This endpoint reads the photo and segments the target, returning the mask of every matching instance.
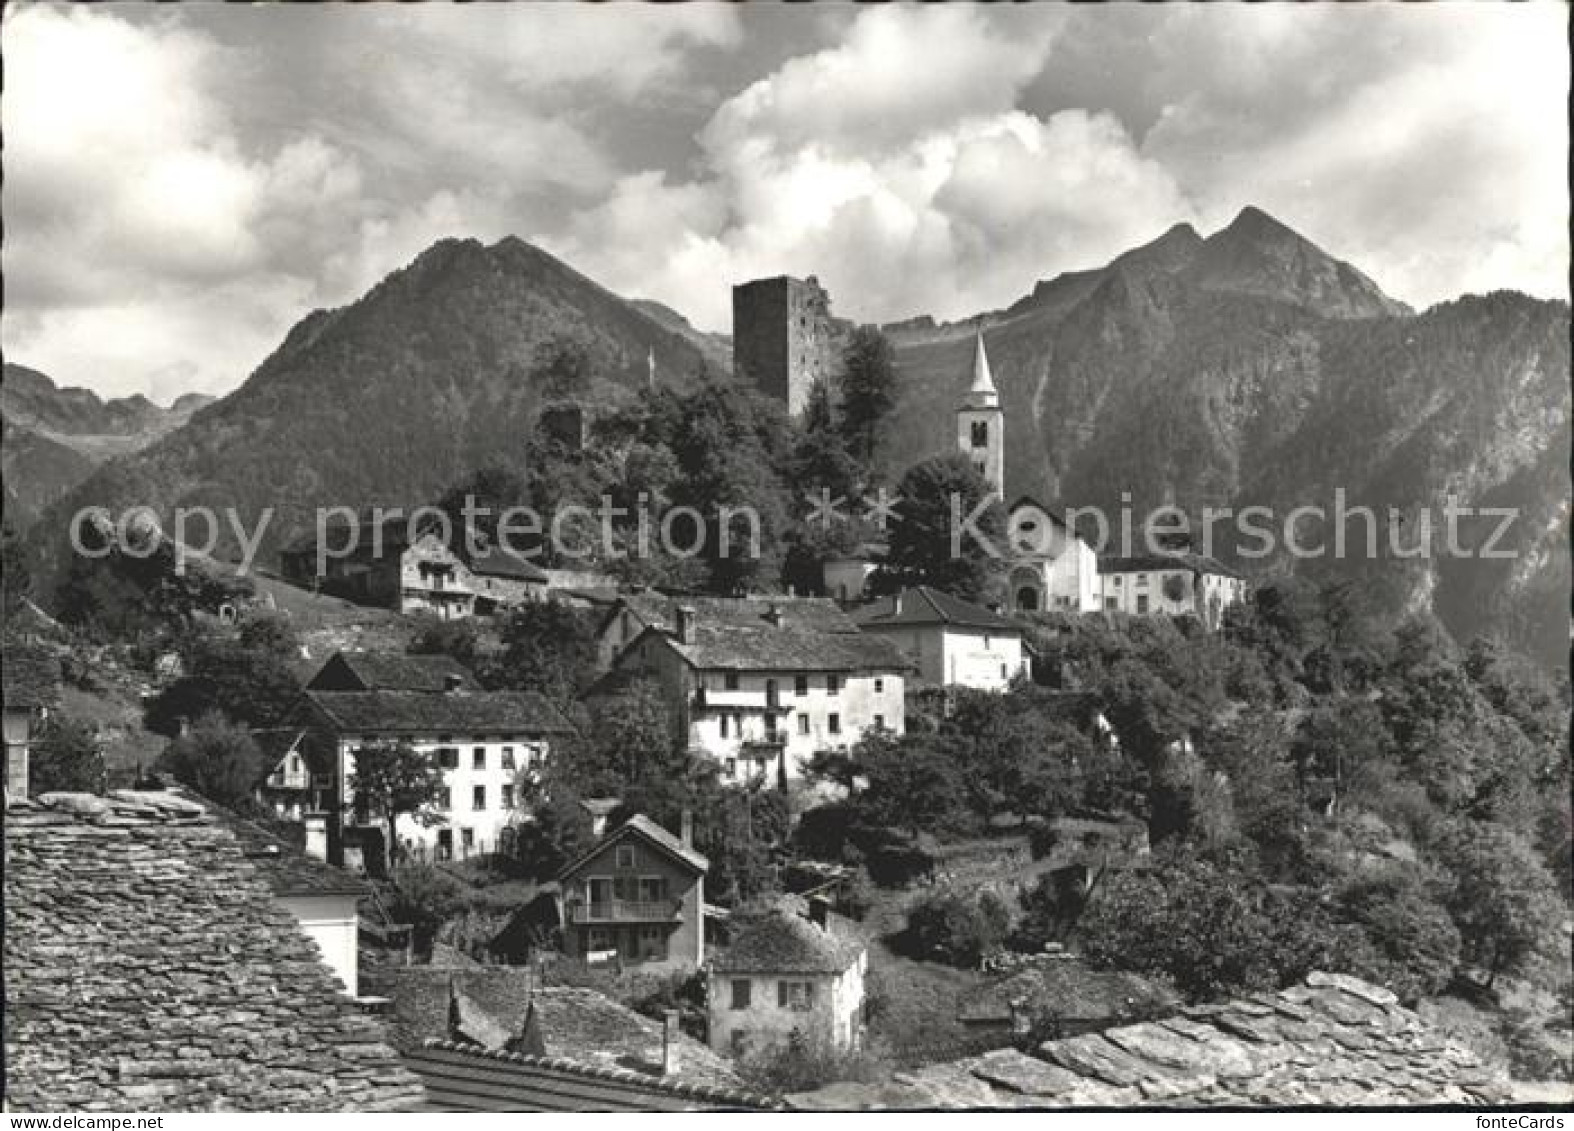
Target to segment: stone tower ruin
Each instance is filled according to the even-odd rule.
[[[832,331],[829,296],[813,275],[803,280],[785,276],[750,281],[733,287],[733,371],[739,378],[753,381],[760,391],[784,404],[792,417],[800,414],[808,402],[810,390],[816,381],[828,380],[832,371]]]

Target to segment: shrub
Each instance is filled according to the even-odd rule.
[[[54,791],[99,793],[105,783],[105,766],[96,736],[88,725],[68,718],[53,717],[46,724],[40,737],[32,746],[29,759],[29,790],[36,795]]]
[[[872,1082],[883,1077],[888,1070],[881,1057],[873,1050],[839,1050],[807,1038],[795,1029],[784,1044],[774,1044],[749,1051],[738,1063],[738,1073],[750,1087],[762,1093],[780,1095],[813,1090],[838,1081]]]
[[[1005,903],[992,892],[985,891],[971,897],[947,892],[925,896],[910,908],[903,941],[907,949],[917,957],[937,960],[959,967],[976,968],[987,954],[1000,947],[1006,937],[1010,924],[1010,915]]]

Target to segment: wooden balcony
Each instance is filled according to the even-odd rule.
[[[578,924],[631,923],[665,923],[682,921],[681,901],[672,899],[656,901],[633,901],[617,900],[589,903],[574,900],[567,905],[568,922]]]

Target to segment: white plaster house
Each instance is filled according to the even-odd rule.
[[[831,914],[823,901],[813,901],[807,916],[779,907],[744,929],[709,965],[708,998],[709,1041],[712,1049],[736,1058],[786,1045],[796,1033],[813,1048],[842,1051],[858,1050],[864,1039],[864,1009],[867,949],[849,922]]]
[[[1187,552],[1179,552],[1137,557],[1101,559],[1099,566],[1104,610],[1139,615],[1195,615],[1212,630],[1221,627],[1224,609],[1247,598],[1247,583],[1240,575],[1215,559]]]
[[[912,664],[888,642],[864,634],[830,602],[821,599],[810,614],[801,598],[796,623],[791,620],[793,603],[750,602],[757,607],[742,613],[735,607],[684,599],[662,616],[662,626],[645,628],[614,657],[612,676],[650,675],[662,687],[690,747],[719,761],[724,780],[739,781],[773,774],[781,785],[801,778],[803,765],[818,750],[849,747],[875,728],[902,734],[905,728],[905,680]]]
[[[928,586],[915,586],[875,600],[855,613],[862,632],[890,641],[917,667],[921,681],[934,686],[957,685],[992,691],[1003,691],[1020,675],[1029,673],[1021,626],[994,612]]]

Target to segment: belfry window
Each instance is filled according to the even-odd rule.
[[[971,423],[971,447],[978,448],[988,446],[988,423],[984,421],[976,421]]]

